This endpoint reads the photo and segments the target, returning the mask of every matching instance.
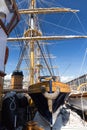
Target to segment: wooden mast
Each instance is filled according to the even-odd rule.
[[[35,45],[34,44],[35,40],[31,39],[29,42],[30,46],[30,58],[29,56],[30,62],[30,76],[29,74],[30,80],[30,85],[34,84],[34,78],[35,78],[34,74],[34,70],[35,64],[34,65],[35,59],[35,55],[34,57],[35,53],[34,55],[35,51]],[[30,14],[30,19],[29,24],[30,28],[27,30],[26,31],[24,34],[25,38],[27,37],[31,37],[31,38],[39,36],[41,36],[41,34],[37,29],[35,21],[35,15],[34,14]],[[36,5],[35,0],[31,0],[30,9],[33,10],[34,9]]]
[[[34,41],[32,39],[30,42],[30,85],[34,84]],[[30,27],[32,31],[33,28],[34,30],[34,15],[32,13],[30,16]],[[34,9],[35,4],[35,0],[31,0],[31,9]],[[31,37],[35,36],[33,35],[35,34],[31,31],[30,34]]]

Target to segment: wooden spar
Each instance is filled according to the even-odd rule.
[[[47,56],[46,54],[45,58],[53,58],[53,59],[57,57],[52,55]],[[41,56],[35,56],[35,59],[41,59],[43,57]],[[24,58],[26,57],[22,58],[24,60],[26,60],[30,58],[28,57]]]
[[[63,12],[71,12],[75,13],[79,11],[80,10],[73,10],[69,8],[36,8],[32,9],[25,9],[19,10],[19,14],[40,14],[49,13],[53,13],[60,12],[58,13]]]
[[[58,66],[52,66],[54,67],[49,67],[50,69],[54,68],[52,69],[58,69]],[[21,70],[27,70],[28,72],[29,68],[28,67],[26,68],[21,68]],[[42,68],[47,69],[47,66],[41,66]]]
[[[64,36],[44,36],[30,37],[25,37],[11,38],[6,39],[9,41],[21,41],[26,40],[24,41],[29,40],[31,41],[31,40],[35,41],[42,40],[58,40],[69,39],[73,39],[77,38],[75,39],[83,38],[87,38],[87,35],[68,35]]]

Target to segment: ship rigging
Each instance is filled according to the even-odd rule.
[[[73,35],[73,33],[70,35],[54,35],[48,36],[50,35],[44,35],[41,30],[39,25],[38,18],[42,14],[46,14],[47,16],[49,12],[49,14],[59,13],[57,14],[64,13],[70,13],[75,14],[79,11],[77,10],[73,10],[70,8],[40,8],[36,8],[36,0],[30,0],[28,5],[26,6],[30,9],[19,9],[18,11],[22,18],[22,15],[27,15],[27,27],[25,28],[21,26],[20,31],[21,29],[22,36],[20,33],[18,34],[19,35],[21,35],[13,38],[11,37],[7,38],[7,39],[9,43],[15,41],[15,44],[17,41],[22,43],[22,48],[21,55],[19,59],[19,61],[16,67],[16,72],[13,72],[12,77],[13,80],[12,85],[14,84],[14,80],[15,82],[15,86],[17,90],[13,89],[14,91],[18,92],[19,88],[21,93],[22,91],[22,86],[21,81],[19,85],[18,77],[16,77],[16,80],[15,79],[14,77],[19,75],[19,79],[20,81],[23,80],[23,73],[19,72],[20,67],[23,59],[25,55],[25,52],[27,52],[28,58],[28,72],[29,70],[28,85],[27,89],[28,97],[29,105],[33,106],[35,103],[35,108],[37,108],[37,110],[42,120],[43,118],[50,128],[52,130],[59,116],[64,114],[63,112],[67,113],[68,117],[66,117],[68,122],[69,114],[65,105],[67,105],[65,103],[66,97],[70,94],[71,90],[69,86],[69,85],[66,84],[61,82],[54,74],[50,68],[52,68],[52,63],[49,67],[48,61],[47,63],[47,56],[49,57],[50,59],[49,53],[48,55],[44,54],[42,46],[43,45],[42,41],[55,40],[62,41],[60,40],[73,39],[86,39],[87,37],[87,35]],[[44,66],[43,62],[40,61],[43,59],[45,64],[49,72],[49,75],[44,75],[46,76],[41,75],[41,71]],[[30,116],[28,118],[26,115],[28,121],[31,120],[33,120],[33,118],[31,110],[30,109],[33,107],[30,107],[29,112],[26,114]],[[15,96],[17,96],[18,100],[19,100],[20,95],[12,93],[14,95],[11,95],[14,100],[14,97],[16,102],[17,102]],[[17,124],[17,117],[18,115],[14,113],[15,127],[16,128],[17,127],[16,122]],[[28,103],[26,100],[25,104],[21,104],[21,108],[22,106],[23,105],[27,107]],[[67,123],[63,124],[65,122],[62,122],[62,124],[60,127],[61,129],[64,125],[68,124]],[[3,109],[5,109],[5,105],[3,103]],[[12,105],[9,110],[10,111],[12,111]],[[31,103],[31,99],[33,100],[33,103]],[[3,116],[4,120],[5,119],[4,117],[4,113]],[[7,125],[9,124],[6,121]],[[17,110],[15,108],[15,110],[14,112]],[[26,95],[21,95],[24,96]],[[63,116],[62,119],[63,121]]]

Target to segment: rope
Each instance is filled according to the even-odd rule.
[[[15,97],[10,97],[11,102],[9,107],[11,111],[17,110],[16,109]]]
[[[60,92],[60,88],[58,86],[57,89],[54,93],[49,93],[44,90],[45,92],[43,94],[45,97],[46,98],[51,100],[56,99]],[[44,88],[45,89],[44,85],[41,89],[42,89],[42,92]]]
[[[87,33],[80,19],[76,13],[75,12],[75,17],[76,15],[77,19],[79,22],[85,34],[86,33]]]
[[[77,33],[82,34],[84,33],[68,28],[60,25],[57,25],[53,23],[46,20],[44,20],[40,19],[40,21],[47,23],[60,28],[62,29],[66,29],[65,30],[73,32],[79,34]]]
[[[42,50],[38,41],[37,40],[37,44],[39,48],[44,59],[46,65],[48,69],[51,76],[52,76],[52,73],[47,62]]]
[[[53,65],[52,64],[49,51],[47,44],[46,43],[46,48],[48,55],[49,60],[52,71],[53,75],[54,75]]]
[[[83,60],[80,68],[79,75],[80,75],[84,64],[86,59],[87,53],[87,47],[83,58]],[[79,84],[80,86],[80,82],[79,80]]]

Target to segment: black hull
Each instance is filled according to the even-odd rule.
[[[35,104],[38,109],[39,113],[44,117],[47,122],[49,122],[50,125],[53,125],[53,114],[57,111],[60,106],[64,104],[64,100],[67,94],[68,93],[61,93],[60,91],[60,93],[57,97],[56,99],[52,100],[52,112],[49,111],[48,103],[47,98],[46,99],[42,93],[36,93],[30,94],[30,95],[33,100]]]

